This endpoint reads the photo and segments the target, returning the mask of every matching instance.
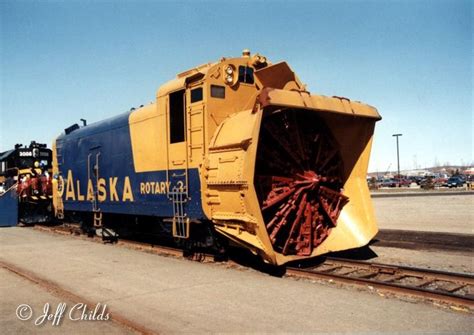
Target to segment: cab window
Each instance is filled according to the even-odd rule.
[[[225,99],[225,87],[223,86],[215,85],[211,85],[211,97]]]
[[[203,88],[201,87],[197,87],[199,88],[192,89],[191,92],[191,103],[197,102],[202,100],[203,98]]]
[[[254,72],[253,68],[245,66],[239,66],[239,82],[244,83],[250,84],[254,84]]]

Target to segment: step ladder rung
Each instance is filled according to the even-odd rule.
[[[186,239],[189,238],[189,219],[186,214],[184,208],[185,203],[187,203],[187,196],[184,190],[174,188],[172,192],[170,192],[173,208],[173,216],[172,227],[173,237]]]

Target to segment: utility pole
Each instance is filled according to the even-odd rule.
[[[394,134],[391,136],[396,137],[397,153],[397,165],[398,171],[397,178],[399,181],[400,177],[400,170],[399,153],[399,137],[403,135],[401,134]]]

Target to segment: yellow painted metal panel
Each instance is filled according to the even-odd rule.
[[[262,91],[260,100],[263,106],[270,106],[270,105],[295,108],[311,109],[321,111],[327,111],[333,113],[337,113],[356,116],[373,118],[378,120],[382,118],[374,107],[358,102],[353,102],[346,98],[338,97],[327,97],[319,95],[312,95],[308,92],[290,91],[269,88]]]
[[[139,109],[131,113],[129,117],[129,124],[135,172],[157,171],[166,169],[166,162],[164,158],[166,155],[166,135],[163,130],[163,125],[165,121],[164,115],[158,111],[158,105],[154,103]]]

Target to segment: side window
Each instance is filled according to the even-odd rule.
[[[211,97],[219,98],[224,99],[225,97],[225,88],[224,86],[212,85],[211,86]]]
[[[244,83],[250,84],[254,84],[254,72],[253,68],[244,66],[239,66],[239,82]]]
[[[170,139],[170,143],[174,143],[183,142],[185,138],[185,90],[181,90],[170,94],[169,97],[169,113]]]
[[[199,88],[192,89],[191,92],[191,103],[197,102],[202,100],[203,98],[203,88],[201,87],[197,87]]]

